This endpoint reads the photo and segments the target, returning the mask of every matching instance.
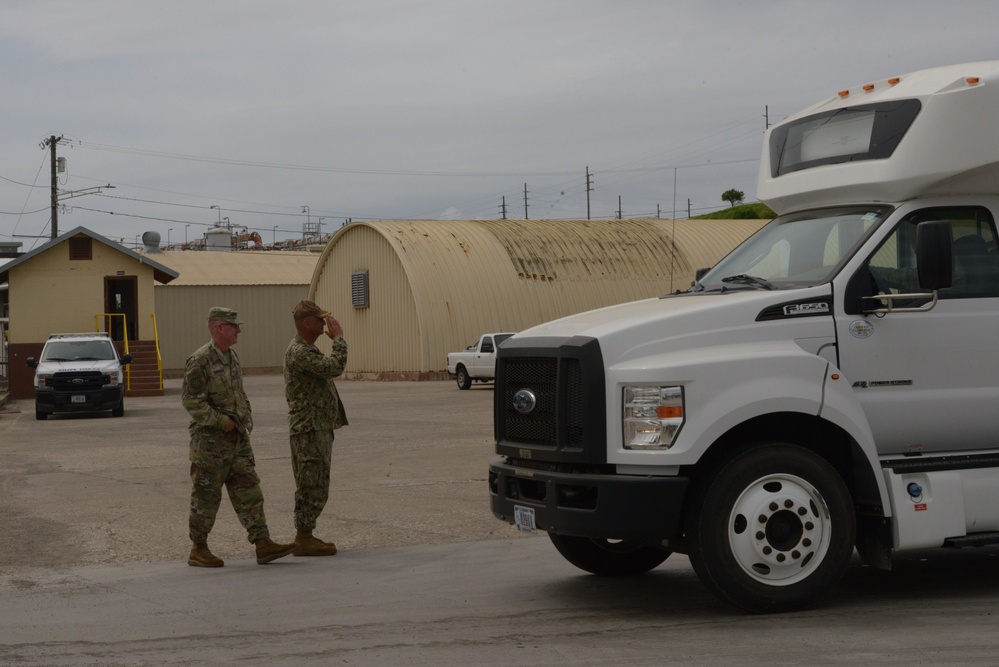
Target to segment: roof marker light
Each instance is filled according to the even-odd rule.
[[[869,92],[874,89],[874,84],[867,84],[863,86],[863,90],[867,92]]]
[[[887,80],[889,85],[894,85],[898,84],[901,80],[900,77],[893,77]]]
[[[980,81],[979,77],[969,77],[965,79],[968,84],[978,84]]]
[[[849,95],[849,90],[843,90],[838,93],[839,98],[840,97],[845,97]]]

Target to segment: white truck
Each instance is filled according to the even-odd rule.
[[[494,380],[495,370],[496,348],[504,341],[514,335],[512,332],[484,333],[477,342],[468,346],[463,352],[452,352],[447,354],[447,363],[448,373],[455,377],[459,389],[466,390],[470,388],[473,380],[485,382]]]
[[[50,335],[44,345],[39,359],[30,356],[26,360],[27,366],[35,370],[34,378],[36,419],[45,420],[51,413],[109,411],[113,417],[124,416],[125,366],[133,361],[130,354],[120,356],[111,338],[105,333],[64,333]]]
[[[497,358],[494,416],[497,458],[490,463],[489,486],[493,515],[526,531],[546,531],[559,552],[574,565],[596,574],[638,574],[654,568],[673,552],[686,553],[701,581],[722,600],[752,612],[776,612],[811,607],[835,588],[855,550],[868,565],[889,570],[893,552],[936,547],[965,547],[999,543],[999,199],[999,65],[998,61],[935,68],[847,89],[771,127],[765,136],[757,193],[779,216],[705,273],[686,291],[572,316],[529,329],[506,341]]]

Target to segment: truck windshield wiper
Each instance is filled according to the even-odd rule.
[[[722,279],[722,283],[734,283],[759,286],[769,290],[776,290],[775,286],[767,280],[746,274],[740,274],[723,278]]]

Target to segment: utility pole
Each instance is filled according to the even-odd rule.
[[[56,146],[63,140],[63,136],[57,137],[54,134],[42,142],[41,147],[50,149],[51,175],[51,223],[50,228],[52,240],[58,237],[58,191]]]
[[[587,211],[587,220],[591,220],[591,210],[590,193],[593,189],[593,184],[591,175],[589,171],[588,166],[586,166],[586,189]]]
[[[505,194],[501,198],[501,208],[500,206],[501,214],[501,219],[507,219],[507,209],[505,199]]]
[[[621,198],[620,194],[618,198],[619,202],[619,205],[617,213],[617,217],[619,220],[622,219],[622,207]]]
[[[764,115],[765,121],[765,130],[769,128],[769,116],[768,105],[765,105],[765,111]]]
[[[525,220],[529,219],[528,212],[528,194],[527,183],[524,183],[524,208]]]

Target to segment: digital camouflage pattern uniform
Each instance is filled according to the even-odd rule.
[[[298,531],[312,531],[328,499],[334,430],[345,426],[348,422],[333,379],[343,373],[347,359],[347,343],[341,338],[333,339],[331,355],[327,358],[318,348],[296,335],[286,351],[283,370],[289,413],[290,439],[293,471],[296,482],[295,505],[295,526]]]
[[[182,390],[182,403],[192,418],[189,425],[192,490],[189,521],[190,539],[196,543],[205,543],[214,524],[221,501],[221,492],[224,484],[237,516],[248,533],[250,543],[269,538],[263,507],[263,498],[249,437],[253,425],[250,404],[243,388],[241,367],[235,351],[223,352],[210,341],[194,352],[187,360]],[[230,416],[239,427],[227,433],[224,429]]]

